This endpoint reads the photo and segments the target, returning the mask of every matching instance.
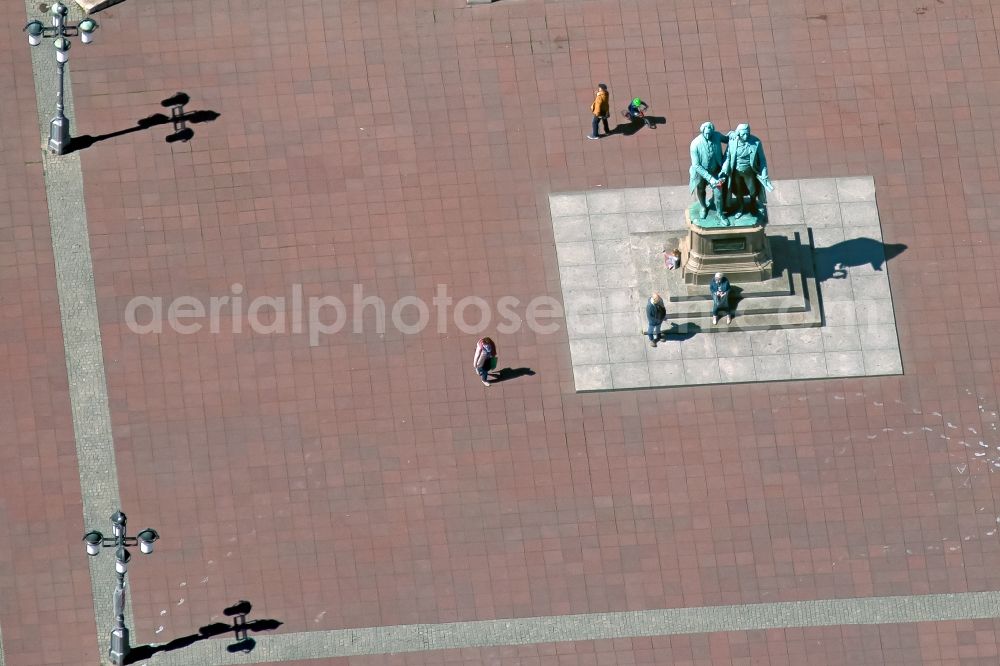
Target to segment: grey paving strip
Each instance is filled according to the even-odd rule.
[[[225,649],[232,641],[210,640],[196,643],[188,647],[155,655],[145,662],[150,666],[203,664],[216,666],[454,649],[541,644],[563,642],[786,628],[855,625],[873,625],[1000,618],[1000,591],[970,593],[769,603],[590,614],[498,620],[380,627],[270,635],[255,634],[256,646],[250,653],[231,654]]]
[[[43,164],[72,415],[81,483],[84,526],[109,532],[109,518],[119,506],[119,491],[96,296],[80,160],[78,155],[53,156],[47,150],[48,126],[55,109],[57,71],[51,40],[31,49]],[[106,659],[113,607],[112,595],[116,582],[113,563],[106,552],[89,561],[101,659]],[[66,80],[65,111],[74,132],[81,133],[75,122],[68,66]],[[50,17],[39,13],[36,4],[25,0],[26,16],[48,22]],[[75,23],[82,17],[76,5],[70,5],[69,21]],[[133,625],[131,603],[125,610],[129,625]],[[80,557],[87,557],[81,541]]]

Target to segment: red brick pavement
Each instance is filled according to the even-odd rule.
[[[0,41],[0,116],[5,120],[0,152],[0,364],[0,530],[0,625],[8,665],[72,664],[96,654],[95,627],[86,557],[79,541],[84,530],[77,467],[42,167],[30,54],[15,17],[9,22],[6,38]]]
[[[82,155],[123,503],[132,519],[158,527],[164,538],[154,558],[132,566],[138,642],[184,635],[242,597],[254,602],[254,616],[281,619],[284,631],[745,602],[999,589],[995,478],[947,424],[990,434],[996,398],[996,224],[987,213],[1000,203],[995,134],[1000,74],[995,9],[986,1],[911,6],[777,2],[522,2],[467,8],[460,2],[286,2],[272,9],[181,1],[122,5],[101,14],[103,41],[73,58],[78,133],[101,134],[130,127],[179,89],[220,118],[197,126],[190,144],[165,144],[165,126],[97,142]],[[890,263],[905,377],[575,395],[565,334],[498,336],[504,363],[537,373],[484,391],[468,368],[475,335],[384,333],[340,333],[311,348],[306,334],[133,335],[122,323],[132,296],[222,296],[237,282],[252,296],[287,296],[295,282],[309,295],[350,296],[355,283],[391,303],[405,295],[431,298],[440,282],[456,297],[560,295],[547,203],[550,191],[686,183],[688,141],[708,117],[723,129],[746,120],[766,143],[774,179],[874,175],[885,241],[909,246]],[[10,367],[3,417],[20,444],[4,443],[5,525],[52,533],[36,572],[73,577],[73,595],[57,599],[71,623],[55,644],[94,650],[86,569],[75,544],[80,512],[40,173],[33,155],[34,106],[26,54],[9,46],[23,157],[5,153],[3,160],[15,222],[0,242],[4,273],[20,270],[17,285],[2,280]],[[608,81],[615,108],[639,94],[669,123],[632,136],[585,142],[591,89]],[[42,629],[30,613],[54,592],[14,571],[0,581],[19,592],[0,618],[11,664],[38,664],[27,636]],[[695,663],[739,663],[743,650],[795,656],[809,647],[808,631],[720,641],[719,653],[693,654],[701,638],[669,639]],[[891,638],[901,647],[864,650],[868,663],[912,663],[912,628],[827,629],[819,663],[848,663],[841,635]],[[614,643],[615,663],[650,663],[653,642]],[[941,641],[992,643],[992,624],[985,631],[944,628]],[[524,663],[561,663],[542,646],[525,649]],[[41,497],[46,488],[46,523],[21,518]],[[923,663],[960,663],[928,647]],[[566,663],[601,663],[591,643],[592,656],[567,656]],[[494,650],[467,663],[500,659]],[[402,663],[437,663],[424,654]]]

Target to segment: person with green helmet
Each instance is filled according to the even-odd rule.
[[[628,118],[633,122],[641,121],[646,123],[648,126],[649,122],[644,118],[644,112],[648,109],[648,105],[644,101],[637,97],[630,102],[630,103],[626,111]]]

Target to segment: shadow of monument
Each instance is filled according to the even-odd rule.
[[[817,281],[821,282],[831,279],[846,279],[849,267],[868,265],[874,270],[881,271],[885,262],[894,258],[907,249],[906,244],[886,244],[871,238],[856,238],[837,243],[829,247],[815,248],[814,255]]]
[[[794,267],[796,262],[791,261],[800,244],[784,236],[778,235],[768,235],[768,241],[770,245],[773,262],[772,273],[776,276],[781,274],[786,270]]]
[[[125,664],[132,664],[148,659],[159,652],[168,652],[188,647],[197,642],[230,633],[234,634],[234,643],[227,646],[227,651],[231,653],[243,652],[247,653],[253,650],[257,642],[249,636],[249,632],[270,631],[282,626],[282,622],[272,619],[264,619],[247,622],[246,618],[252,607],[250,602],[245,600],[223,610],[225,615],[233,618],[233,624],[220,622],[200,627],[197,633],[175,638],[167,643],[136,646],[129,651],[125,659]]]

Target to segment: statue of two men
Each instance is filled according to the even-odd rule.
[[[763,147],[759,139],[751,134],[749,125],[745,123],[738,125],[736,129],[724,135],[716,131],[712,122],[702,123],[700,135],[691,142],[691,190],[697,194],[703,220],[707,215],[708,209],[706,190],[710,185],[713,190],[713,204],[724,224],[728,224],[729,213],[735,207],[735,218],[740,219],[744,214],[760,215],[766,200],[765,193],[774,190],[769,178]],[[727,150],[723,153],[721,143],[727,143]],[[735,206],[730,206],[730,200],[735,200]]]

